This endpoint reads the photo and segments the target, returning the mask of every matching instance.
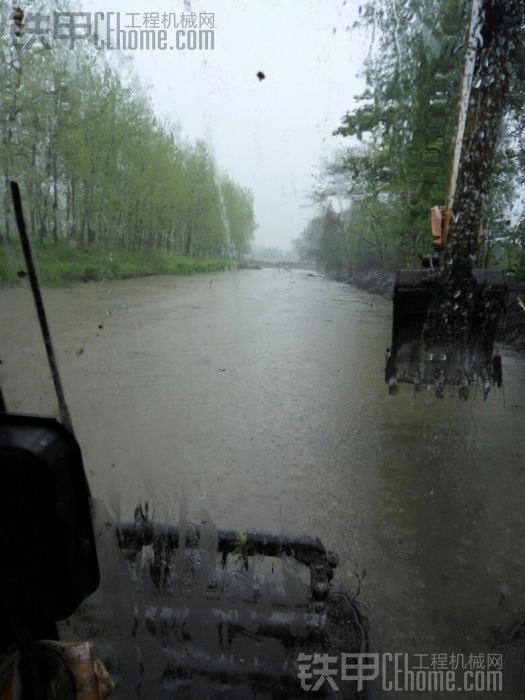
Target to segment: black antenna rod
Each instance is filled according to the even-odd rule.
[[[60,417],[62,424],[73,434],[72,423],[63,390],[46,315],[31,248],[24,219],[18,182],[10,181],[11,191],[19,234],[24,255],[29,279],[44,342],[52,378],[57,398]]]

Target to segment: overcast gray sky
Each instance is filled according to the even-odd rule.
[[[344,113],[354,105],[354,96],[363,90],[362,63],[368,49],[367,36],[351,27],[358,16],[359,0],[275,0],[192,0],[191,11],[214,13],[215,50],[130,51],[134,58],[135,68],[143,83],[149,86],[149,94],[158,115],[177,124],[182,137],[191,140],[204,137],[210,144],[220,167],[254,192],[257,224],[256,244],[288,249],[314,212],[306,199],[321,160],[335,149],[339,140],[331,135]],[[131,13],[142,13],[133,20],[137,25],[144,20],[143,13],[177,13],[177,18],[190,7],[188,0],[157,0],[154,5],[138,0],[113,0],[106,5],[98,0],[82,0],[85,11],[121,12],[121,24],[131,24]],[[175,28],[169,27],[167,44],[174,44]],[[263,71],[267,78],[261,82],[256,77],[257,71]]]

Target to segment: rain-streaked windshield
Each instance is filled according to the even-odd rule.
[[[401,697],[495,697],[515,700],[525,692],[524,480],[525,430],[525,135],[523,119],[525,11],[521,0],[275,0],[187,0],[155,6],[135,0],[34,2],[0,5],[0,414],[52,415],[73,432],[81,450],[95,535],[101,584],[67,620],[50,619],[45,603],[34,620],[19,576],[17,558],[0,563],[0,610],[26,606],[26,613],[9,614],[0,642],[0,697],[14,646],[24,655],[33,630],[55,630],[61,642],[90,641],[117,698],[190,698]],[[59,553],[76,528],[50,500],[67,534],[45,546]],[[14,458],[5,427],[0,430],[0,449],[7,461]],[[4,500],[25,499],[4,477]],[[1,527],[18,527],[15,507]],[[46,478],[60,490],[57,469]]]

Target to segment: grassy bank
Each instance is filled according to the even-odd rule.
[[[230,260],[222,258],[196,258],[158,251],[141,251],[121,249],[107,249],[99,247],[73,247],[65,243],[55,244],[37,242],[32,245],[41,284],[45,286],[65,286],[74,281],[88,281],[131,278],[157,274],[180,275],[221,271],[230,266]],[[4,284],[16,284],[19,280],[18,271],[25,271],[25,265],[20,247],[14,244],[8,245],[0,245],[0,282]],[[243,267],[242,263],[236,265]]]

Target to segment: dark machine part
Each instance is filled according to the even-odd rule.
[[[57,640],[56,623],[70,616],[99,585],[99,570],[90,507],[90,495],[79,446],[72,433],[71,422],[63,391],[28,235],[25,224],[18,184],[10,182],[14,208],[28,275],[56,393],[62,424],[52,418],[8,413],[5,398],[0,389],[0,492],[3,496],[0,518],[0,550],[3,556],[0,571],[0,653],[16,644],[20,653],[20,672],[23,688],[23,700],[40,700],[48,697],[46,678],[48,664],[43,663],[42,653],[34,643],[40,639]]]
[[[21,655],[20,668],[24,700],[38,700],[46,698],[44,677],[47,667],[33,642],[42,639],[58,639],[55,622],[68,618],[99,585],[99,573],[87,486],[79,447],[74,437],[54,419],[0,413],[0,492],[3,496],[0,517],[0,550],[3,556],[0,571],[0,653],[16,643]]]
[[[4,589],[11,587],[13,595],[20,596],[30,619],[43,619],[52,622],[65,619],[73,613],[83,600],[98,587],[99,575],[86,481],[79,446],[74,437],[54,419],[10,414],[0,414],[0,492],[4,495],[0,517],[0,550],[2,554],[2,567],[0,575],[0,587]]]
[[[445,384],[458,385],[460,398],[468,398],[470,385],[481,383],[485,397],[493,384],[502,385],[501,359],[493,350],[498,321],[504,308],[508,292],[503,273],[496,271],[472,269],[479,244],[484,207],[513,68],[517,63],[520,28],[523,24],[525,4],[520,0],[472,0],[472,9],[447,205],[443,209],[442,231],[433,230],[435,251],[439,253],[440,263],[436,266],[433,255],[422,261],[426,270],[403,270],[398,273],[394,290],[392,343],[387,353],[385,377],[390,393],[396,393],[398,381],[417,385],[435,385],[437,396],[443,396]]]
[[[219,530],[189,523],[182,527],[148,522],[123,523],[116,533],[131,581],[140,581],[135,599],[128,602],[136,609],[133,630],[134,643],[140,651],[141,683],[145,693],[154,693],[157,699],[176,697],[193,698],[295,698],[308,696],[308,691],[302,688],[298,676],[298,658],[313,658],[313,654],[328,655],[339,663],[342,654],[366,653],[368,649],[366,625],[355,600],[331,582],[339,557],[326,550],[318,538],[278,536],[263,532]],[[364,698],[364,690],[359,690],[355,680],[342,680],[334,674],[336,689],[326,681],[315,694],[321,697]],[[153,667],[152,682],[158,679],[158,687],[148,686],[148,674]],[[314,675],[311,684],[320,678]]]
[[[73,434],[72,423],[63,390],[53,345],[35,266],[28,234],[27,233],[18,183],[11,181],[10,183],[13,203],[21,245],[23,252],[36,310],[42,334],[54,387],[56,393],[61,422]]]
[[[447,301],[446,297],[442,305],[435,306],[435,300],[443,290],[443,283],[439,276],[428,270],[402,270],[397,273],[394,291],[394,311],[391,349],[387,352],[385,379],[392,393],[396,392],[398,382],[411,383],[417,387],[434,386],[438,396],[442,396],[446,385],[458,385],[461,398],[467,398],[469,386],[480,384],[486,394],[493,384],[502,386],[501,356],[492,353],[500,315],[504,312],[508,292],[503,272],[495,270],[473,270],[474,283],[470,290],[454,290],[451,295],[458,309],[468,304],[469,322],[462,325],[461,332],[452,330],[451,335],[440,340],[439,333],[443,319],[443,307]],[[435,329],[437,333],[429,340],[429,336]],[[469,296],[466,300],[460,297]]]

